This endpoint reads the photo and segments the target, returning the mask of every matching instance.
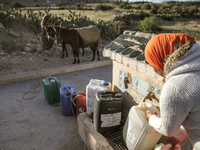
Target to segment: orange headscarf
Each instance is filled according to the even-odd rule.
[[[147,61],[150,65],[155,67],[162,71],[164,70],[164,63],[166,59],[166,56],[173,52],[176,45],[183,45],[190,41],[190,43],[194,43],[194,38],[185,34],[178,33],[172,34],[174,33],[167,33],[165,34],[160,34],[153,37],[147,44],[145,48],[145,57]]]

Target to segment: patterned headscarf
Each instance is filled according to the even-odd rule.
[[[183,45],[187,43],[187,42],[194,43],[194,38],[188,35],[179,33],[167,33],[165,34],[160,34],[153,37],[147,44],[145,48],[145,57],[147,61],[150,65],[155,67],[162,71],[164,71],[164,64],[167,57],[167,56],[173,52],[175,47]]]

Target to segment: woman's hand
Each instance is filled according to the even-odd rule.
[[[163,143],[159,143],[161,144],[155,146],[154,150],[172,150],[172,144],[171,143],[164,145]],[[173,150],[181,150],[181,147],[178,143],[174,148]]]
[[[147,111],[146,113],[146,117],[148,121],[149,119],[152,115],[157,115],[157,113],[156,112],[152,113]]]
[[[167,144],[170,143],[172,144],[171,150],[176,150],[176,145],[177,145],[179,141],[173,137],[168,137],[166,141]]]

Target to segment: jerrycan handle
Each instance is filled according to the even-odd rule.
[[[102,85],[102,82],[104,81],[96,79],[92,79],[90,82],[93,84],[100,85]]]
[[[156,98],[155,94],[151,91],[147,94],[148,95],[144,97],[143,101],[144,103],[147,99],[151,100],[154,99],[158,102],[159,102],[158,98]]]

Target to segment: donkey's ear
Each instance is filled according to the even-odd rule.
[[[60,26],[61,29],[63,23],[61,21]]]
[[[49,26],[44,27],[46,26],[42,25],[45,30],[47,31],[47,28],[45,28]]]

